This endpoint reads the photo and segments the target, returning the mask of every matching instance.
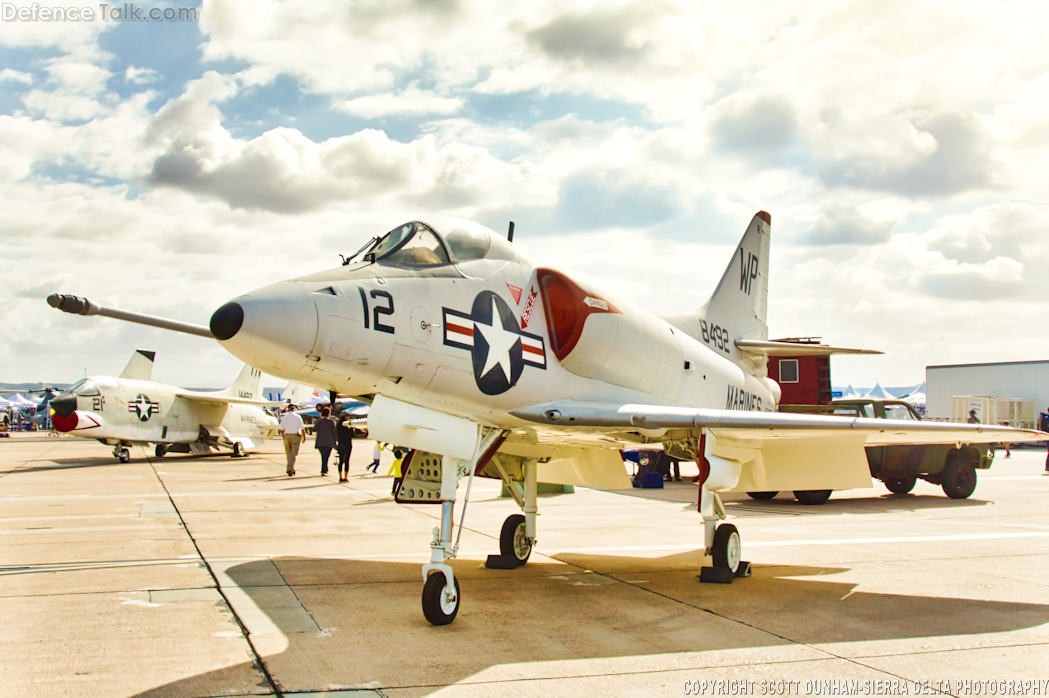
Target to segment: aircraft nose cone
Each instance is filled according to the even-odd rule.
[[[210,331],[218,340],[223,341],[230,339],[235,336],[242,326],[244,321],[244,309],[238,302],[229,302],[217,309],[212,316],[210,322]]]
[[[255,290],[240,296],[221,306],[214,312],[210,321],[210,332],[228,351],[250,365],[277,376],[286,376],[304,366],[313,349],[318,330],[317,309],[309,291],[300,284],[293,281],[285,281]]]
[[[76,398],[73,394],[64,393],[51,400],[49,404],[54,411],[56,415],[65,418],[70,417],[76,409],[77,405]]]

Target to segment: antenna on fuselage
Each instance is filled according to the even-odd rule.
[[[513,221],[510,221],[508,228],[508,240],[511,244],[513,242],[515,225]]]

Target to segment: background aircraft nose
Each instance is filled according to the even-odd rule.
[[[76,410],[77,404],[76,397],[69,393],[64,393],[57,396],[50,401],[50,406],[59,417],[69,417]]]
[[[241,329],[244,319],[244,311],[241,305],[235,302],[229,302],[217,309],[212,316],[210,322],[210,329],[213,335],[220,341],[231,339]]]

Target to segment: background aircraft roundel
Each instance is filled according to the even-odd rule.
[[[539,335],[526,332],[521,329],[512,309],[500,296],[488,289],[475,296],[470,313],[465,313],[443,306],[445,345],[470,351],[475,382],[480,390],[487,395],[500,395],[516,385],[526,365],[542,369],[546,368],[544,339]]]

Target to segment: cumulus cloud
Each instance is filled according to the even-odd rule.
[[[462,98],[444,97],[434,93],[421,90],[414,84],[402,91],[370,95],[346,100],[337,100],[332,104],[336,109],[365,118],[377,118],[392,115],[407,117],[426,115],[447,115],[456,113],[463,107]]]
[[[853,205],[832,203],[821,208],[807,233],[802,233],[797,237],[800,242],[815,245],[874,245],[885,242],[891,237],[893,226],[892,222],[871,220]]]
[[[714,116],[711,123],[712,140],[715,145],[729,152],[741,152],[757,157],[774,156],[781,150],[794,144],[798,136],[798,118],[795,108],[788,100],[771,95],[738,93],[713,106]]]
[[[33,78],[31,74],[26,72],[16,70],[9,68],[0,69],[0,82],[17,82],[25,85],[29,85],[33,83]]]
[[[923,292],[939,298],[951,300],[993,300],[1019,296],[1023,286],[1024,267],[1017,260],[996,257],[982,264],[974,264],[957,262],[947,263],[942,268],[926,274],[919,281],[918,288]]]
[[[889,153],[865,152],[835,159],[822,165],[820,176],[830,186],[843,186],[884,191],[910,196],[944,196],[993,186],[996,168],[988,137],[975,119],[955,114],[940,114],[913,120],[919,146],[902,157],[894,157]]]

